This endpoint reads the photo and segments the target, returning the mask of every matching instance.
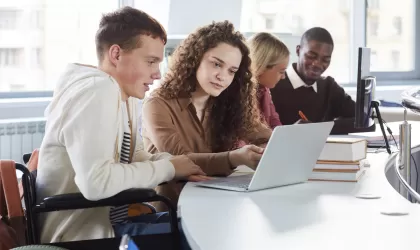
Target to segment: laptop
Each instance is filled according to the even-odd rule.
[[[327,139],[335,122],[323,122],[319,123],[299,124],[279,126],[274,129],[264,152],[255,172],[246,175],[217,178],[196,183],[197,186],[244,192],[249,192],[288,185],[306,182],[310,176],[323,149]]]

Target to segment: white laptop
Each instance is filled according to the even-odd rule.
[[[196,183],[198,186],[245,192],[253,191],[300,183],[306,182],[310,176],[322,151],[328,137],[335,122],[324,122],[322,123],[317,123],[301,124],[278,126],[274,130],[264,152],[255,172],[246,175],[217,178]]]

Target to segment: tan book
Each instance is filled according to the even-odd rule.
[[[357,171],[337,172],[324,172],[320,171],[320,172],[313,171],[309,179],[309,181],[328,181],[349,182],[357,182],[364,174],[366,169],[362,169]]]
[[[356,162],[362,160],[366,158],[367,150],[367,140],[359,138],[343,137],[330,136],[327,140],[321,153],[318,159],[320,161],[327,161],[350,162]]]
[[[358,170],[364,167],[368,167],[369,163],[367,159],[363,159],[363,160],[352,162],[332,161],[317,161],[315,168],[314,166],[314,171],[343,171]]]

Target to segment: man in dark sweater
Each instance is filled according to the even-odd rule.
[[[340,124],[341,129],[336,126],[333,130],[340,133],[345,133],[352,132],[355,113],[355,103],[349,95],[345,93],[344,89],[330,76],[324,77],[320,75],[329,67],[334,46],[333,40],[330,34],[325,28],[315,27],[308,30],[303,34],[300,44],[296,46],[296,51],[298,58],[298,62],[293,64],[287,69],[285,78],[279,81],[275,88],[271,89],[271,93],[274,105],[281,118],[282,125],[292,124],[296,122],[300,119],[299,110],[305,115],[310,122],[319,122],[336,120],[338,118],[344,118]]]

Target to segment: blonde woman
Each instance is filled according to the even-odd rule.
[[[257,94],[260,111],[262,120],[267,123],[267,125],[273,129],[277,126],[282,125],[271,98],[270,89],[275,87],[280,80],[285,78],[285,74],[289,61],[290,53],[286,45],[273,35],[265,32],[261,32],[254,35],[248,42],[250,52],[250,56],[252,60],[252,72],[255,78],[255,81],[259,83]]]

